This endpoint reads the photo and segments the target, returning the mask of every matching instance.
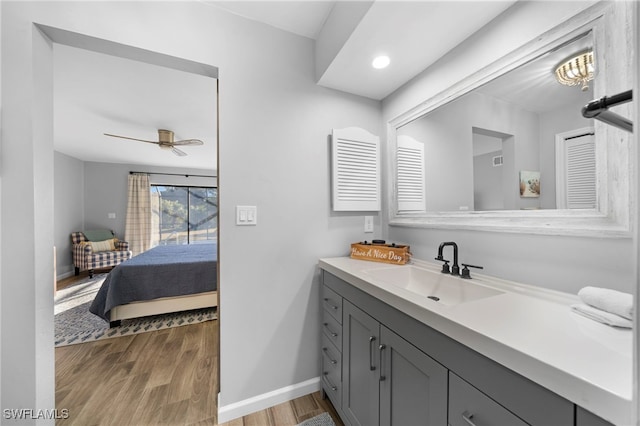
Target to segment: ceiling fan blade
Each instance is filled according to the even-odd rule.
[[[104,133],[104,135],[108,136],[113,137],[131,140],[149,143],[158,144],[160,143],[157,141],[153,141],[145,140],[134,138],[123,136],[111,134]]]
[[[189,145],[193,146],[198,145],[203,145],[204,143],[203,141],[196,139],[188,139],[186,140],[175,141],[171,143],[174,145],[178,145],[183,146]]]
[[[173,147],[172,150],[173,153],[178,156],[185,156],[188,154],[183,151],[177,148]]]

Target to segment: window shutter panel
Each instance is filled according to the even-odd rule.
[[[424,167],[425,163],[424,154],[424,144],[408,136],[401,135],[397,137],[397,189],[398,211],[426,211],[425,190],[425,174]]]
[[[333,211],[379,211],[381,207],[380,184],[380,144],[379,137],[359,128],[352,127],[343,129],[333,129],[332,134]]]
[[[567,186],[566,190],[567,204],[567,208],[572,209],[591,209],[596,207],[596,176],[595,144],[593,136],[587,136],[566,141],[566,178]]]

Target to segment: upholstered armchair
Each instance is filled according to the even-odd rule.
[[[75,270],[75,275],[79,275],[80,271],[88,270],[91,278],[93,277],[94,271],[97,268],[113,267],[132,257],[128,242],[118,240],[113,232],[109,230],[99,230],[95,231],[75,232],[71,233],[73,260]]]

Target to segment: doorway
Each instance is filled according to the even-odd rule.
[[[207,141],[203,136],[184,133],[184,138],[199,137],[210,143],[215,143],[214,153],[210,167],[194,166],[187,167],[180,157],[173,158],[171,152],[160,152],[169,159],[170,163],[157,165],[150,162],[151,155],[137,151],[156,147],[133,143],[125,149],[132,149],[127,164],[109,162],[90,156],[80,160],[82,172],[81,178],[91,180],[83,187],[83,194],[75,194],[78,211],[82,212],[84,226],[88,229],[99,227],[112,227],[123,231],[118,233],[123,237],[124,215],[120,215],[121,205],[115,199],[123,199],[114,188],[120,188],[126,192],[126,178],[122,179],[131,169],[132,164],[138,170],[166,172],[173,172],[178,169],[189,174],[206,170],[217,176],[218,162],[217,156],[218,126],[218,89],[217,68],[204,64],[198,64],[178,58],[141,50],[132,47],[95,39],[53,28],[42,27],[43,32],[53,40],[53,52],[59,47],[67,52],[74,49],[84,49],[86,54],[94,58],[101,56],[110,56],[107,60],[121,62],[130,60],[138,70],[152,66],[158,68],[165,75],[188,74],[210,85],[213,101],[209,98],[205,101],[213,107],[210,119],[212,125],[211,139]],[[110,101],[99,95],[94,95],[97,102],[86,106],[87,113],[102,116],[104,129],[98,129],[94,137],[84,139],[95,140],[105,139],[101,132],[115,131],[108,128],[109,123],[122,122],[135,132],[136,126],[149,128],[150,133],[156,132],[158,127],[172,127],[159,117],[148,114],[150,107],[141,109],[141,118],[135,119],[131,111],[125,113],[124,108],[109,109]],[[54,240],[69,241],[68,227],[77,228],[66,223],[59,226],[57,222],[54,226]],[[101,83],[115,91],[120,85],[130,89],[136,85],[130,81],[115,83],[102,79]],[[176,121],[186,120],[185,115],[193,115],[195,106],[191,103],[182,111],[184,115],[180,115],[180,108],[175,111]],[[114,161],[109,155],[119,150],[122,142],[110,141],[111,145],[103,150],[106,159]],[[76,113],[73,118],[76,128],[86,124]],[[192,158],[203,157],[200,153],[184,148]],[[219,386],[218,377],[216,374],[212,391],[217,395]],[[185,84],[173,82],[167,84],[176,86],[185,91]],[[216,353],[212,354],[212,359],[218,360],[218,345],[214,344]],[[56,107],[54,102],[54,120],[61,109]],[[68,151],[63,153],[67,157],[72,157],[73,151]],[[68,194],[64,199],[71,200],[74,194]],[[146,96],[150,97],[158,93],[147,92]],[[65,273],[64,268],[57,268],[59,273]],[[56,132],[66,127],[56,126]],[[58,259],[62,250],[71,251],[58,248]],[[80,152],[79,157],[91,154]],[[159,94],[167,97],[166,90]],[[217,199],[217,177],[215,183]],[[135,133],[133,136],[146,137]],[[94,73],[90,78],[96,78]],[[200,92],[196,96],[203,96]],[[205,232],[211,231],[208,227]]]
[[[561,209],[595,209],[597,205],[596,158],[595,133],[593,128],[589,127],[562,133],[556,135],[556,208]]]

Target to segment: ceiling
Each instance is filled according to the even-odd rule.
[[[562,85],[557,82],[553,73],[559,64],[577,53],[593,46],[592,36],[589,34],[543,55],[488,83],[478,89],[478,91],[512,104],[519,105],[525,110],[537,113],[557,110],[565,106],[586,105],[594,96],[593,87],[587,91],[581,91],[579,87]],[[593,82],[589,85],[593,86]]]
[[[270,25],[277,28],[315,40],[318,36],[324,24],[336,1],[325,0],[317,1],[312,0],[258,1],[241,0],[229,1],[201,0],[203,3],[223,9],[243,17]]]
[[[54,150],[85,161],[161,166],[215,170],[217,162],[216,117],[216,80],[212,78],[59,44],[54,44]],[[158,141],[158,129],[174,130],[174,140],[189,139],[201,139],[205,145],[180,147],[189,155],[181,157],[151,144],[105,136],[106,133],[153,141]]]
[[[472,0],[438,1],[417,0],[411,1],[371,0],[343,1],[225,1],[203,0],[207,4],[224,9],[241,16],[320,41],[323,37],[330,38],[340,31],[341,27],[335,28],[335,14],[345,14],[354,13],[346,8],[334,9],[337,4],[357,3],[364,13],[352,26],[336,51],[331,53],[332,59],[322,74],[317,76],[319,85],[379,100],[385,98],[512,5],[516,0],[476,1]],[[392,64],[382,70],[373,69],[371,63],[374,57],[382,54],[389,55]],[[321,31],[328,22],[331,26],[327,34]]]
[[[81,160],[215,170],[217,162],[216,157],[215,99],[216,79],[58,44],[54,44],[54,145],[56,150]],[[364,1],[355,2],[363,11],[339,42],[321,74],[317,78],[320,85],[379,100],[396,90],[510,6],[514,1]],[[316,48],[325,41],[327,34],[332,35],[336,16],[347,2],[325,1],[219,1],[199,0],[206,4],[316,41]],[[108,133],[149,140],[157,140],[157,130],[162,128],[174,130],[176,139],[202,139],[205,145],[183,148],[189,155],[181,158],[150,144],[103,136]],[[391,65],[383,70],[374,70],[370,62],[377,53],[385,53],[391,57]]]

